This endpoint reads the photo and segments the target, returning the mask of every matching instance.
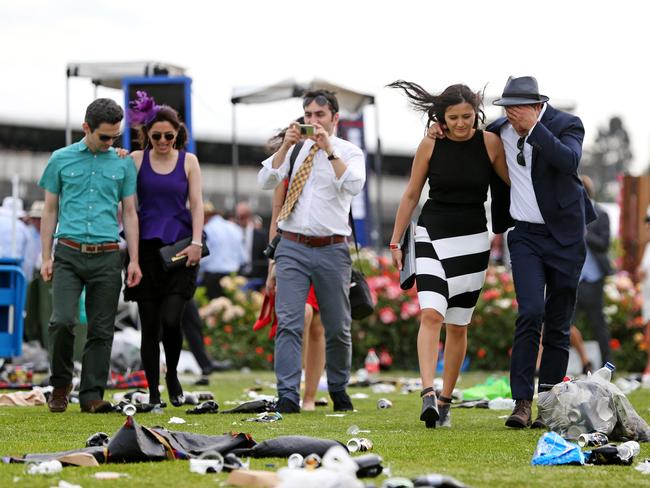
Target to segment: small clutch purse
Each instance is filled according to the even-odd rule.
[[[401,246],[403,261],[402,269],[400,272],[400,287],[405,290],[412,288],[415,282],[416,272],[415,239],[415,224],[411,221],[405,231],[401,241]]]
[[[189,238],[182,239],[172,244],[161,247],[159,251],[161,257],[164,270],[168,271],[179,268],[184,266],[187,258],[185,255],[181,256],[177,256],[178,253],[190,245],[192,241],[192,237],[187,237]],[[204,257],[210,254],[204,237],[202,240],[202,246],[201,257]]]

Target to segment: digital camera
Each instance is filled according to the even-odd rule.
[[[299,126],[300,134],[304,136],[313,136],[315,132],[315,126],[307,124],[299,124]]]

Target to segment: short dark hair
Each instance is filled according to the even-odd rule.
[[[324,106],[323,105],[327,104],[331,110],[333,114],[339,113],[339,105],[338,101],[334,92],[327,90],[321,89],[307,91],[303,95],[303,108],[304,108],[315,100],[318,105]]]
[[[114,100],[106,98],[98,98],[91,103],[87,108],[84,120],[92,132],[103,123],[107,123],[112,125],[121,122],[124,116],[124,111]]]

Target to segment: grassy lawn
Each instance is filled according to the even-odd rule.
[[[438,473],[450,475],[471,486],[519,487],[524,486],[562,486],[581,487],[610,486],[650,486],[650,476],[639,473],[630,466],[599,466],[533,467],[529,464],[541,432],[530,430],[513,431],[504,426],[503,412],[484,409],[452,409],[452,429],[427,430],[419,420],[420,399],[416,392],[406,395],[398,393],[374,394],[367,388],[350,388],[349,393],[365,392],[370,398],[353,400],[357,411],[342,417],[327,417],[332,407],[318,407],[316,411],[287,416],[281,421],[269,424],[242,421],[247,415],[186,415],[183,408],[168,407],[163,415],[138,413],[136,420],[146,426],[163,425],[170,429],[217,435],[231,431],[249,432],[257,442],[281,435],[305,435],[339,440],[345,443],[351,436],[345,432],[352,423],[372,432],[363,435],[373,440],[375,452],[384,458],[384,467],[389,466],[393,476],[413,476],[428,473]],[[71,405],[65,414],[50,414],[45,407],[0,407],[0,456],[66,450],[84,447],[85,439],[95,432],[103,431],[112,436],[125,420],[118,414],[80,414],[78,405]],[[101,486],[180,487],[210,486],[225,479],[226,475],[202,475],[189,473],[189,463],[185,461],[167,461],[156,463],[126,464],[109,464],[96,468],[64,468],[63,472],[51,477],[26,475],[21,464],[1,465],[0,472],[0,487],[50,487],[58,484],[59,478],[85,487]],[[255,380],[274,381],[272,373],[229,373],[213,374],[210,387],[222,409],[232,408],[224,401],[242,399],[244,389],[255,386]],[[650,390],[637,390],[628,396],[634,407],[646,420],[650,420]],[[272,470],[287,464],[284,459],[252,459],[250,468]],[[128,473],[130,477],[112,481],[97,481],[91,474],[98,471],[113,471]],[[467,388],[483,380],[486,374],[470,373],[462,378],[459,388]],[[395,406],[391,409],[378,410],[375,402],[382,397],[389,398]],[[182,425],[166,424],[171,416],[182,416],[189,423]],[[650,445],[642,443],[639,460],[650,456]],[[366,481],[380,486],[384,476]],[[273,394],[273,389],[265,388],[263,393]]]

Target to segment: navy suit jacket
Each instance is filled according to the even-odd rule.
[[[527,143],[532,146],[532,181],[537,202],[546,225],[553,237],[564,247],[585,239],[585,225],[596,218],[595,212],[578,175],[578,167],[581,156],[584,131],[582,123],[578,117],[555,109],[547,104],[544,114],[528,136]],[[510,189],[494,180],[491,184],[493,203],[493,218],[495,214],[503,216],[510,205]],[[501,117],[485,129],[500,136],[500,130],[507,122],[507,117]],[[510,217],[510,225],[515,224]]]

